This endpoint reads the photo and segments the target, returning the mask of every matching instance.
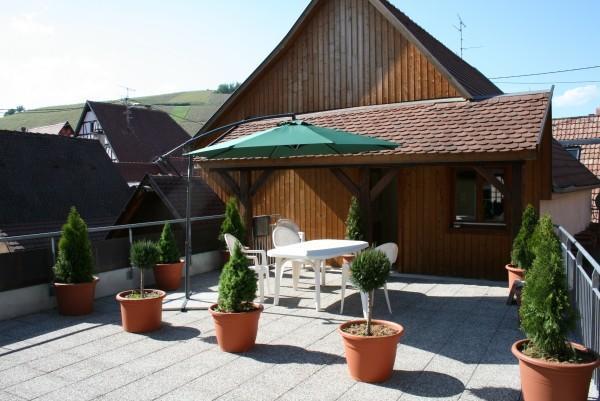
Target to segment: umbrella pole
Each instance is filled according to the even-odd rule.
[[[186,208],[185,231],[186,235],[185,244],[185,266],[184,285],[185,297],[184,302],[182,305],[182,311],[186,310],[187,302],[191,297],[189,278],[191,263],[192,252],[191,243],[191,222],[190,218],[191,208],[191,180],[193,172],[193,163],[192,156],[188,156],[187,176],[186,183]]]

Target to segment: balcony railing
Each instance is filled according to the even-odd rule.
[[[578,332],[584,345],[598,353],[600,352],[600,266],[596,261],[571,234],[562,227],[557,228],[563,254],[563,261],[567,277],[568,287],[571,295],[571,299],[579,315],[578,326]],[[599,393],[600,391],[600,376],[599,369],[595,369],[593,381]]]

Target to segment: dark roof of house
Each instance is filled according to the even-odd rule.
[[[586,166],[576,159],[567,151],[563,147],[555,138],[552,142],[552,166],[553,188],[553,192],[569,192],[584,189],[600,187],[600,181],[593,172],[590,171]]]
[[[535,151],[540,139],[550,102],[550,92],[535,92],[523,94],[503,95],[478,101],[454,100],[438,100],[368,106],[327,111],[297,115],[297,119],[316,125],[372,136],[391,141],[400,145],[396,149],[369,153],[404,156],[411,155],[490,153],[500,154],[508,152]],[[231,131],[219,141],[224,141],[276,126],[283,119],[272,119],[242,125]]]
[[[90,109],[94,112],[116,155],[119,162],[152,162],[157,157],[174,148],[189,139],[189,135],[165,112],[144,107],[132,106],[127,107],[122,104],[117,104],[91,101],[87,101],[76,128],[79,133],[85,115]]]
[[[409,33],[418,46],[436,62],[447,75],[458,84],[459,93],[461,92],[469,98],[502,94],[503,92],[478,70],[465,61],[430,34],[412,20],[387,0],[377,0],[389,10]]]
[[[28,132],[48,134],[57,135],[61,134],[61,131],[66,130],[70,132],[70,134],[75,134],[73,129],[68,121],[58,123],[44,126],[29,128]]]
[[[146,175],[137,187],[117,220],[117,224],[127,224],[135,213],[143,204],[144,198],[148,193],[152,193],[158,196],[158,197],[169,211],[172,218],[176,219],[185,217],[186,213],[187,188],[186,177],[157,175]],[[223,214],[225,206],[221,199],[217,195],[201,178],[194,177],[191,182],[192,197],[191,210],[191,217],[218,215]]]
[[[386,0],[369,0],[378,10],[418,48],[422,51],[425,55],[456,88],[461,95],[468,99],[501,95],[502,91],[478,70],[462,59],[418,25],[407,16]],[[210,127],[213,121],[227,109],[250,85],[262,72],[267,70],[269,65],[275,61],[279,55],[283,53],[296,33],[300,31],[304,24],[318,4],[324,0],[312,0],[287,34],[274,49],[231,96],[227,99],[199,131],[196,135],[200,134]]]
[[[0,229],[9,236],[59,230],[65,221],[71,206],[75,206],[89,226],[110,225],[114,222],[130,194],[130,190],[98,141],[53,135],[7,131],[0,131],[0,175],[2,179],[2,194],[0,198]]]

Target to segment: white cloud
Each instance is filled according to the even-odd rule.
[[[554,97],[553,102],[555,106],[562,107],[568,107],[581,106],[600,98],[600,88],[596,85],[588,85],[574,88],[567,90],[562,94],[558,96]]]
[[[15,32],[22,34],[31,35],[52,35],[54,32],[54,28],[53,26],[42,21],[39,21],[36,14],[30,13],[28,14],[23,14],[11,17],[9,24],[9,28]]]

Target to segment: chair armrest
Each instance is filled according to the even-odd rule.
[[[241,251],[243,252],[243,253],[252,255],[252,254],[256,255],[260,255],[260,259],[261,265],[266,266],[267,264],[267,262],[266,251],[262,250],[257,250],[245,249]],[[253,257],[257,258],[257,256],[255,256]]]
[[[246,255],[246,258],[253,261],[255,267],[256,266],[260,266],[257,256]]]
[[[305,240],[305,232],[301,231],[299,231],[298,234],[299,237],[301,242],[304,242]]]

